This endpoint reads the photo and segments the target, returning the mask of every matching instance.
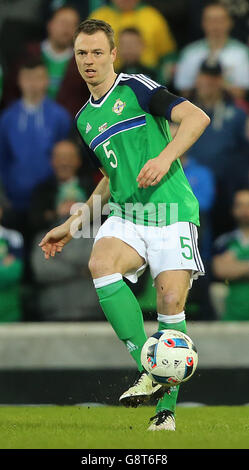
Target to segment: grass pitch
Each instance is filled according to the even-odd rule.
[[[178,407],[176,415],[177,432],[147,432],[149,418],[155,414],[155,407],[142,407],[135,409],[128,409],[121,407],[92,407],[70,406],[14,407],[0,407],[0,449],[7,449],[161,449],[226,449],[230,448],[249,449],[249,407],[202,407],[186,408]]]

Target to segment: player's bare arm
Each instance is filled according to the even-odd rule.
[[[156,158],[148,160],[140,172],[137,178],[138,186],[142,188],[146,188],[149,186],[154,186],[159,183],[165,174],[169,171],[171,164],[191,147],[198,139],[202,134],[210,122],[210,118],[199,108],[188,101],[184,101],[173,108],[171,114],[171,119],[174,123],[179,124],[179,127],[174,138]]]
[[[53,258],[57,252],[61,252],[64,246],[73,238],[74,232],[81,229],[84,221],[89,220],[89,210],[90,212],[90,221],[93,217],[93,198],[96,194],[101,196],[101,208],[107,203],[110,196],[109,183],[109,179],[107,173],[102,168],[101,170],[104,176],[99,183],[93,192],[89,199],[76,214],[74,214],[70,217],[62,224],[48,232],[41,241],[39,245],[44,253],[45,259],[49,259],[51,255]],[[77,220],[81,220],[79,224],[76,223]]]

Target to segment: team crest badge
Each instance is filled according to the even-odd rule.
[[[119,115],[121,114],[126,104],[127,103],[123,102],[119,99],[117,99],[112,109],[112,111]]]

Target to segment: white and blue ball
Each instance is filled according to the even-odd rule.
[[[160,384],[175,386],[190,379],[193,375],[196,369],[198,362],[198,355],[197,350],[191,338],[185,334],[176,330],[166,329],[168,330],[160,330],[147,339],[143,347],[141,353],[141,361],[144,369],[152,380]]]

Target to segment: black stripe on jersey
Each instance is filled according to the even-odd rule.
[[[185,101],[186,101],[186,99],[182,97],[180,97],[171,93],[165,88],[159,88],[153,95],[150,101],[149,109],[151,114],[157,116],[163,116],[167,118],[169,120],[171,120],[171,113],[173,108],[177,105]]]
[[[197,233],[197,228],[194,224],[190,223],[192,224],[193,232],[196,234],[194,238],[196,247],[197,257],[198,257],[201,268],[201,271],[205,272],[204,266],[202,262],[202,261],[198,248],[197,240],[197,236],[198,232]]]
[[[190,233],[192,242],[193,252],[194,259],[197,267],[200,272],[200,266],[199,261],[197,257],[196,250],[196,246],[194,240],[194,235],[192,225],[193,224],[189,223]]]
[[[171,119],[171,114],[173,107],[187,100],[186,99],[173,94],[168,91],[166,87],[154,81],[148,77],[142,74],[127,74],[121,73],[119,85],[126,85],[130,87],[134,92],[142,109],[147,112],[155,116],[159,116],[164,117],[169,120]]]
[[[151,83],[150,82],[148,78],[142,74],[123,74],[122,72],[121,77],[121,81],[135,80],[136,81],[143,84],[145,86],[150,90],[154,90],[153,89],[162,87],[163,86],[155,82]]]
[[[154,86],[154,87],[158,87],[161,86],[161,85],[150,78],[150,77],[143,74],[138,74],[138,76],[142,78],[150,84]]]
[[[79,116],[84,109],[86,107],[90,100],[90,98],[89,98],[86,103],[82,106],[75,116],[74,121],[75,119],[75,123],[76,122]]]
[[[87,145],[82,136],[79,130],[77,125],[77,121],[80,115],[83,111],[89,102],[90,98],[82,107],[77,113],[74,119],[74,124],[75,126],[83,148],[83,157],[86,156],[89,161],[91,165],[94,169],[99,169],[103,166],[100,162],[93,150]]]
[[[194,259],[199,271],[202,272],[204,272],[204,268],[202,264],[197,246],[196,237],[194,232],[194,228],[192,223],[189,223],[190,231],[192,242]]]
[[[86,156],[91,165],[94,169],[99,169],[103,167],[103,166],[92,149],[87,145],[79,131],[79,130],[76,122],[76,127],[78,135],[79,135],[80,139],[83,149],[83,156]]]
[[[153,88],[157,88],[161,86],[160,85],[149,78],[142,74],[138,74],[137,76],[142,79],[142,80]]]

